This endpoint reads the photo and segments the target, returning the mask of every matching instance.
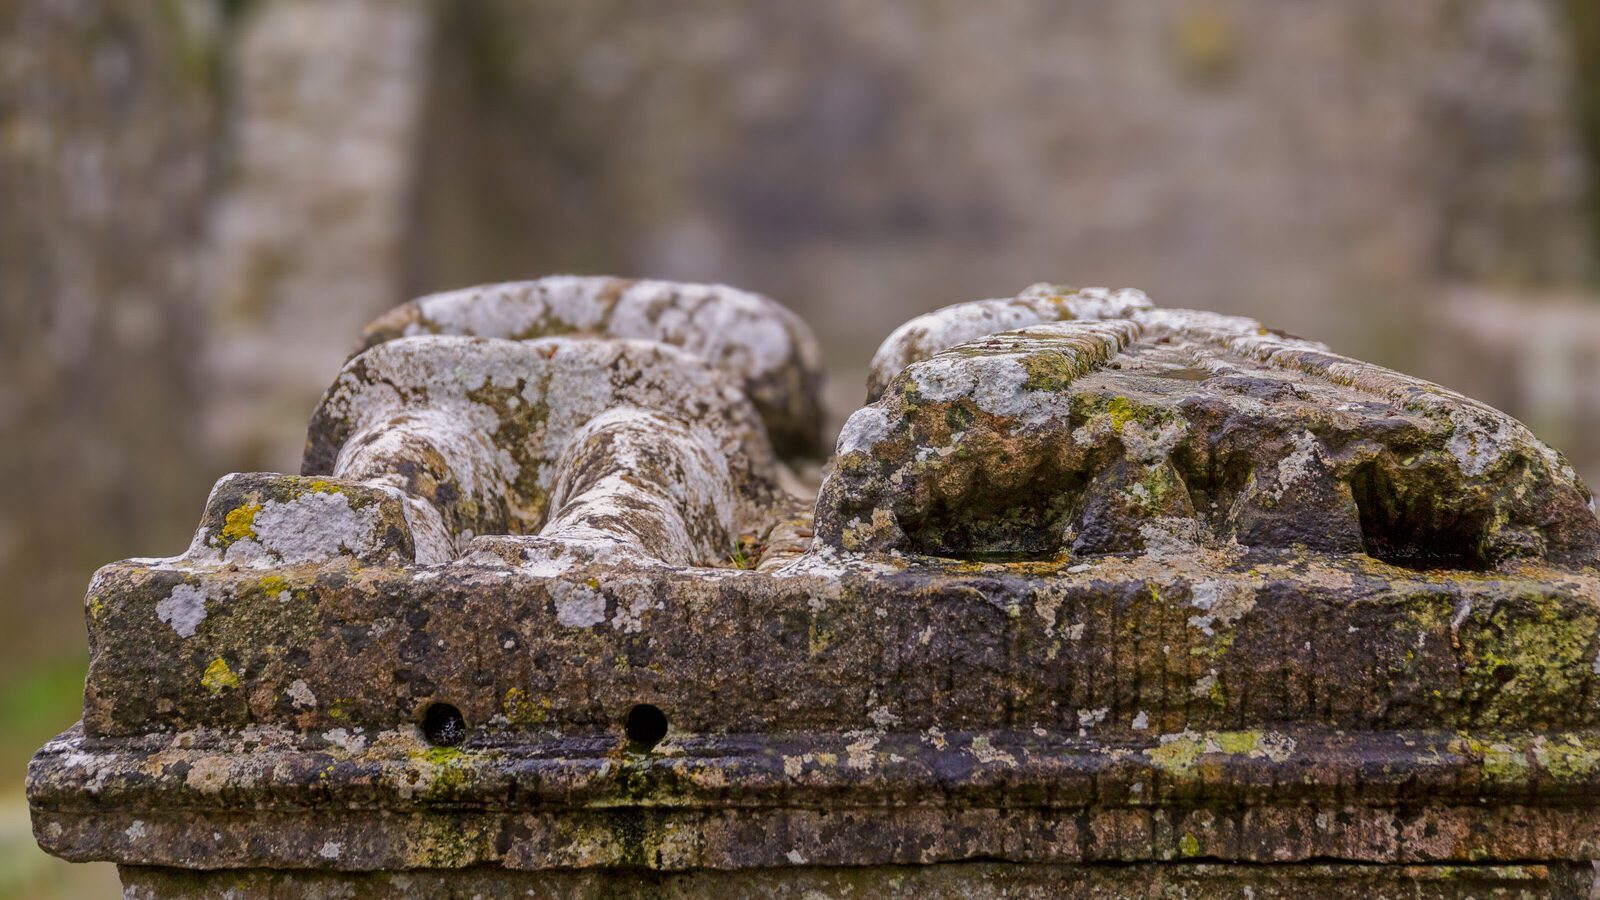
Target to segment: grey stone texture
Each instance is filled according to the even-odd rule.
[[[1592,884],[1600,834],[1600,527],[1589,491],[1560,456],[1503,413],[1447,390],[1233,316],[1159,308],[1140,292],[1036,284],[1015,297],[941,309],[893,333],[879,351],[877,399],[852,415],[816,490],[767,437],[817,400],[808,330],[770,300],[723,287],[549,278],[421,301],[380,319],[312,416],[302,475],[230,475],[217,484],[190,549],[176,558],[123,560],[97,572],[85,600],[92,656],[82,722],[42,748],[30,768],[29,795],[40,845],[67,859],[117,861],[132,896],[454,895],[671,894],[1079,896],[1575,896]],[[727,304],[745,317],[735,330],[706,331]],[[652,326],[623,327],[638,296]]]

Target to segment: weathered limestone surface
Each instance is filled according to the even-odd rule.
[[[450,334],[519,339],[584,332],[613,337],[658,341],[682,348],[729,372],[761,412],[770,438],[785,454],[812,455],[820,443],[821,414],[818,404],[821,376],[818,350],[809,330],[791,311],[760,295],[723,286],[628,280],[603,277],[551,277],[534,281],[489,285],[427,296],[403,305],[376,320],[364,333],[368,347],[403,335]]]
[[[965,863],[921,867],[837,868],[810,867],[743,873],[708,871],[667,875],[630,872],[560,872],[531,887],[526,879],[496,868],[361,875],[253,870],[206,874],[167,869],[123,867],[129,900],[156,898],[208,898],[230,889],[236,896],[374,898],[511,896],[543,898],[679,898],[734,895],[811,900],[820,897],[916,898],[959,897],[978,900],[1135,897],[1227,898],[1350,898],[1354,900],[1426,900],[1500,898],[1582,897],[1587,887],[1585,866],[1540,866],[1424,867],[1379,868],[1333,865],[1280,866],[1251,870],[1201,864],[1099,868],[1064,866],[1021,867],[999,863]]]
[[[1515,556],[1580,564],[1594,560],[1600,539],[1589,493],[1563,459],[1508,416],[1437,386],[1331,353],[1319,344],[1277,334],[1248,319],[1133,305],[1105,309],[1122,317],[1033,326],[951,346],[974,329],[970,315],[1000,300],[925,315],[891,337],[888,346],[915,348],[879,355],[900,365],[880,400],[854,414],[840,437],[836,470],[820,500],[822,537],[848,550],[905,549],[957,557],[1002,553],[1050,557],[1069,548],[1079,554],[1182,550],[1231,543],[1245,549],[1285,549],[1295,545],[1332,553],[1365,552],[1391,562],[1481,569]],[[1064,310],[1081,295],[1054,297]],[[1032,312],[996,325],[1026,323]]]
[[[548,279],[421,299],[379,320],[312,416],[303,475],[233,475],[218,482],[191,547],[179,557],[118,562],[97,573],[86,600],[93,657],[81,724],[41,749],[29,773],[37,837],[51,853],[119,862],[133,896],[392,894],[788,895],[1163,896],[1579,896],[1593,880],[1600,843],[1600,532],[1589,493],[1559,455],[1493,408],[1243,319],[1155,308],[1140,292],[1033,285],[1017,297],[941,309],[893,333],[875,359],[870,402],[849,419],[814,502],[768,437],[783,429],[798,450],[815,427],[815,355],[803,325],[766,299],[725,289],[596,279]]]

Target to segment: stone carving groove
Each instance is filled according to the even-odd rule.
[[[754,408],[724,372],[675,347],[646,341],[552,338],[527,341],[428,336],[379,343],[351,360],[313,416],[304,473],[386,485],[427,501],[427,509],[448,535],[457,552],[479,534],[543,534],[547,541],[588,543],[590,549],[665,553],[672,563],[712,565],[725,558],[742,532],[761,530],[775,495],[776,462]],[[451,547],[436,548],[431,558],[454,556]]]
[[[847,865],[874,879],[887,867],[938,863],[952,893],[994,876],[974,859],[1016,863],[1050,884],[1109,877],[1097,861],[1146,886],[1176,876],[1173,861],[1208,859],[1223,883],[1449,884],[1463,895],[1503,884],[1501,861],[1543,860],[1525,879],[1543,889],[1591,883],[1600,836],[1600,530],[1588,492],[1558,455],[1505,415],[1439,387],[1351,359],[1244,319],[1156,307],[1139,292],[1050,287],[933,312],[892,333],[875,358],[868,403],[847,420],[815,498],[790,467],[817,428],[814,350],[802,324],[770,301],[722,288],[562,277],[424,298],[379,320],[312,415],[302,474],[241,474],[220,479],[185,554],[110,564],[95,575],[85,604],[92,651],[82,723],[43,748],[29,771],[36,835],[51,853],[124,863],[127,882],[160,893],[294,890],[303,868],[380,892],[408,872],[488,893],[569,885],[593,870],[648,891],[631,871],[726,872],[736,890]],[[669,723],[661,740],[630,741],[625,722],[641,708]],[[433,746],[423,723],[445,709],[452,742]]]

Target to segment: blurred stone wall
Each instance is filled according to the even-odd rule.
[[[774,0],[760,4],[596,0],[582,4],[477,0],[451,5],[442,16],[410,282],[414,291],[555,270],[602,270],[729,281],[765,291],[802,310],[821,333],[837,373],[858,372],[878,339],[910,314],[963,299],[1010,293],[1032,279],[1143,286],[1161,303],[1251,314],[1387,363],[1411,362],[1427,299],[1442,281],[1537,285],[1580,280],[1589,264],[1583,157],[1574,124],[1571,56],[1558,3],[1539,0],[1363,0],[1294,5],[1260,0],[874,3],[845,0]],[[859,383],[850,376],[838,399],[859,402]]]
[[[204,391],[192,376],[203,328],[191,248],[200,240],[216,170],[223,9],[209,4],[156,4],[138,0],[27,0],[0,4],[0,361],[0,625],[8,671],[41,653],[81,644],[79,605],[89,572],[114,556],[176,547],[204,492],[203,447],[197,438]]]
[[[407,0],[256,0],[235,39],[224,124],[229,164],[212,207],[200,277],[210,318],[202,367],[212,394],[205,421],[207,441],[233,465],[254,469],[295,470],[311,405],[332,380],[366,322],[402,299],[402,255],[412,219],[408,206],[416,171],[417,131],[426,82],[432,7]]]
[[[0,344],[0,612],[6,671],[41,655],[82,650],[80,599],[92,569],[119,556],[173,554],[186,544],[210,483],[227,470],[294,470],[309,409],[352,348],[363,323],[403,298],[401,282],[433,8],[420,0],[18,0],[0,4]]]
[[[213,479],[228,470],[294,468],[307,413],[373,313],[423,290],[571,270],[723,281],[768,292],[808,318],[828,347],[838,414],[856,405],[871,348],[902,319],[942,304],[1012,292],[1034,279],[1143,286],[1162,303],[1252,314],[1351,352],[1467,387],[1482,373],[1426,346],[1451,330],[1432,311],[1464,283],[1510,295],[1583,282],[1594,260],[1578,109],[1600,110],[1573,73],[1595,68],[1581,49],[1596,20],[1580,0],[1373,0],[1288,4],[1271,0],[1017,0],[869,3],[858,0],[452,0],[15,0],[0,4],[0,538],[0,620],[30,653],[80,647],[79,598],[93,565],[121,556],[177,552]],[[1521,358],[1506,344],[1477,358]]]

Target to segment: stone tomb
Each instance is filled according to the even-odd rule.
[[[774,896],[1585,896],[1600,852],[1600,531],[1590,494],[1562,458],[1505,415],[1460,395],[1235,317],[1155,308],[1141,292],[1034,285],[1014,298],[957,305],[908,322],[874,357],[867,405],[851,415],[817,481],[819,356],[806,326],[770,299],[724,287],[564,276],[424,297],[376,321],[311,418],[302,475],[238,474],[220,480],[184,555],[113,563],[94,576],[85,603],[92,657],[81,723],[42,748],[30,768],[29,792],[38,842],[65,859],[116,861],[132,896],[572,896],[752,894]]]

